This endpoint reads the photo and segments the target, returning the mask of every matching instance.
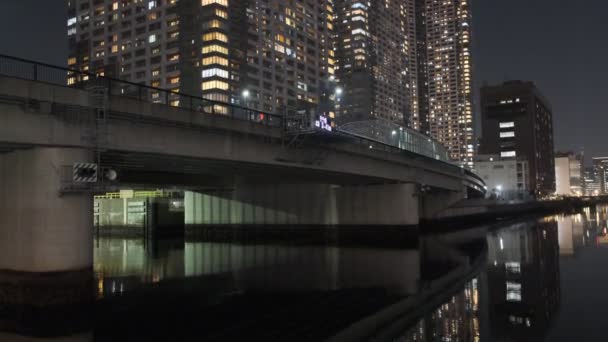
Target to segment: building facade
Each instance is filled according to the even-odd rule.
[[[480,147],[480,154],[491,154],[498,155],[502,158],[522,158],[528,161],[530,186],[535,195],[540,197],[555,194],[555,167],[553,133],[552,113],[550,105],[532,82],[510,81],[497,86],[486,86],[481,89],[482,125],[482,135]]]
[[[600,178],[595,167],[586,167],[584,171],[585,193],[586,196],[597,196],[601,194],[601,189]]]
[[[486,184],[487,190],[487,196],[504,200],[524,200],[531,198],[530,188],[528,164],[527,160],[514,158],[501,159],[499,155],[477,155],[475,163],[475,169],[477,174],[483,179]]]
[[[592,157],[593,165],[593,169],[596,182],[598,186],[599,194],[602,195],[608,194],[608,181],[607,183],[608,175],[608,157]]]
[[[412,127],[430,135],[448,148],[452,159],[459,161],[463,166],[473,167],[475,148],[474,144],[472,54],[472,17],[470,0],[414,0],[417,21],[415,65],[416,69],[412,76],[412,87],[417,95],[416,112],[412,112],[410,123]]]
[[[584,167],[584,159],[583,154],[576,154],[572,152],[557,152],[555,158],[556,191],[556,195],[571,196],[581,196],[585,194]]]
[[[412,35],[413,24],[409,13],[412,9],[408,0],[393,1],[385,0],[370,1],[350,0],[336,0],[336,30],[335,43],[337,63],[336,72],[337,81],[343,88],[345,93],[341,101],[338,116],[340,122],[347,122],[384,119],[406,127],[410,111],[409,54],[414,49],[410,46]]]
[[[311,1],[209,0],[68,0],[68,24],[69,54],[68,67],[183,93],[197,95],[219,102],[237,104],[272,113],[283,113],[319,105],[325,93],[326,81],[334,76],[334,64],[332,43],[334,14],[331,0]],[[149,100],[160,102],[168,101],[172,104],[180,98],[176,95],[167,100],[152,93]],[[221,105],[213,107],[216,114],[226,110]],[[82,81],[71,78],[70,83]]]

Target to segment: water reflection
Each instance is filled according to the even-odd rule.
[[[488,235],[489,260],[493,260],[487,270],[487,277],[489,317],[492,336],[506,340],[523,341],[536,341],[541,340],[559,308],[560,298],[558,227],[555,221],[516,226]]]
[[[588,281],[582,289],[565,286],[564,282],[577,282],[577,278],[564,273],[564,263],[572,268],[592,271],[587,258],[590,251],[607,251],[593,262],[606,263],[608,257],[608,215],[606,207],[597,207],[572,215],[558,216],[507,225],[503,228],[489,231],[484,228],[438,235],[423,235],[408,247],[397,248],[326,245],[296,245],[276,243],[210,242],[180,239],[151,242],[141,239],[98,238],[95,242],[95,270],[99,303],[96,309],[106,313],[94,328],[94,341],[114,341],[117,330],[134,334],[133,325],[146,324],[168,327],[177,324],[186,332],[203,339],[210,336],[235,337],[246,335],[258,337],[281,336],[283,340],[321,340],[386,307],[420,295],[454,270],[469,265],[487,247],[484,263],[461,288],[450,288],[415,310],[418,318],[409,318],[398,330],[388,329],[380,334],[394,341],[541,341],[552,335],[561,334],[572,318],[572,303],[563,304],[566,291],[585,291],[592,283]],[[607,280],[596,284],[594,295],[600,299]],[[0,339],[9,341],[18,337],[4,334]],[[158,334],[155,329],[145,333],[152,335]],[[116,305],[124,310],[114,313]],[[266,320],[257,320],[258,314]],[[169,335],[168,340],[178,340]]]
[[[140,240],[127,239],[99,238],[95,250],[95,269],[98,279],[99,297],[123,293],[151,283],[157,283],[163,280],[223,275],[226,280],[225,292],[244,291],[300,291],[335,290],[349,288],[382,288],[393,294],[402,296],[415,294],[421,281],[421,268],[420,251],[416,249],[365,248],[329,246],[294,246],[275,244],[261,244],[251,245],[235,243],[227,243],[179,241],[165,242],[165,246],[156,249],[157,253],[150,252],[150,247]]]
[[[443,305],[431,311],[397,340],[402,341],[542,341],[560,306],[560,289],[558,223],[571,221],[557,221],[553,219],[516,224],[504,229],[488,233],[487,237],[488,253],[488,267],[464,286],[464,290],[450,297]]]

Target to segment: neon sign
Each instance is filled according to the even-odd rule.
[[[315,127],[325,131],[332,132],[333,128],[332,129],[331,123],[328,117],[324,115],[319,115],[318,120],[315,121]]]

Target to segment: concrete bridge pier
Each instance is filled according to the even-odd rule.
[[[418,225],[419,221],[419,208],[416,184],[382,184],[380,185],[346,186],[342,187],[336,189],[336,201],[338,205],[338,220],[340,224],[347,225],[362,225],[407,226]]]
[[[467,198],[467,192],[465,187],[463,186],[461,190],[457,191],[434,189],[420,194],[420,216],[421,220],[429,220],[437,218],[440,213],[457,203]]]
[[[46,329],[55,329],[62,324],[56,321],[73,318],[76,326],[86,315],[76,312],[93,299],[92,265],[93,261],[92,212],[92,195],[84,193],[60,194],[61,182],[67,176],[71,179],[71,165],[76,162],[93,162],[93,154],[83,149],[59,148],[30,148],[0,155],[0,307],[7,307],[18,313],[18,317],[0,317],[0,320],[9,319],[8,325],[19,333],[47,335]]]

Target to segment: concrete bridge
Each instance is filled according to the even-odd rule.
[[[19,60],[28,72],[14,72],[0,59],[0,218],[0,269],[40,272],[85,268],[91,265],[93,194],[123,188],[169,187],[187,190],[185,201],[186,224],[291,225],[413,225],[469,195],[483,192],[483,181],[473,174],[449,163],[358,136],[341,133],[318,132],[304,135],[286,135],[282,117],[231,106],[229,115],[212,114],[194,102],[205,100],[165,92],[165,104],[151,103],[147,97],[152,92],[161,90],[118,81],[120,86],[112,86],[114,80],[82,74],[90,80],[86,89],[63,86],[67,70]],[[99,173],[110,169],[117,172],[118,178],[91,183],[75,181],[73,167],[79,163],[97,164]],[[134,98],[125,95],[125,86],[142,87],[147,95]],[[50,81],[43,76],[60,71],[62,75]]]

